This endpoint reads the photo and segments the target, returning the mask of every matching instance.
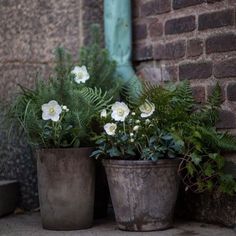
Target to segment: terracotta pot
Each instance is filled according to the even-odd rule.
[[[40,208],[43,228],[54,230],[72,230],[83,229],[91,227],[93,220],[94,198],[95,174],[94,160],[89,157],[93,149],[91,148],[74,148],[68,149],[45,149],[36,151],[37,160],[38,182],[39,192]]]
[[[160,160],[156,162],[150,161],[137,161],[115,160],[104,160],[103,162],[106,172],[112,201],[118,226],[120,230],[137,231],[149,231],[165,229],[172,226],[174,208],[178,192],[179,180],[177,173],[178,164],[178,160]]]

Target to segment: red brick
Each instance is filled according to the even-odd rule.
[[[175,66],[163,66],[162,69],[162,80],[165,81],[177,81],[178,74],[177,73],[177,67]]]
[[[210,62],[200,62],[196,63],[189,63],[183,64],[179,66],[179,79],[182,80],[189,79],[187,80],[198,79],[204,79],[209,78],[212,74],[212,63]]]
[[[165,33],[168,34],[178,34],[187,32],[191,32],[191,31],[195,30],[196,27],[195,16],[191,15],[193,16],[187,16],[185,17],[168,20],[165,25]]]
[[[233,25],[234,23],[234,10],[230,9],[228,10],[221,11],[210,13],[206,13],[199,16],[199,30],[204,30],[213,28],[217,28],[227,26]]]
[[[185,55],[186,48],[185,41],[181,40],[182,41],[171,42],[173,43],[168,43],[164,45],[163,44],[159,44],[154,47],[154,51],[153,56],[155,60],[163,60],[163,59],[167,60],[178,59],[184,57]]]
[[[152,52],[152,47],[151,45],[139,44],[135,44],[134,46],[133,55],[133,59],[136,61],[141,61],[153,59]]]
[[[162,78],[161,80],[161,72],[160,68],[147,66],[148,67],[141,68],[138,72],[138,76],[140,77],[145,81],[147,81],[153,84],[155,84],[159,82],[161,82]]]
[[[202,55],[203,51],[203,40],[201,39],[191,39],[188,41],[187,48],[187,54],[189,57],[193,57]]]
[[[209,37],[206,41],[206,54],[215,53],[223,52],[232,51],[236,50],[236,35],[232,33],[229,33],[225,34],[221,34],[214,36]]]
[[[236,128],[236,121],[235,114],[232,112],[227,110],[223,110],[221,111],[220,112],[219,116],[219,120],[216,124],[216,127],[220,129],[229,129]]]
[[[202,86],[195,86],[193,87],[192,88],[192,92],[193,96],[196,101],[196,102],[200,103],[204,103],[205,101],[205,95],[206,97],[205,88]]]
[[[197,5],[205,2],[205,0],[173,0],[173,7],[174,9],[178,9],[187,7]]]
[[[171,10],[171,1],[169,0],[151,0],[141,5],[141,16],[147,16],[160,14],[168,12]]]
[[[231,59],[219,62],[217,62],[214,66],[214,76],[217,78],[223,78],[232,77],[236,77],[236,58],[233,58]]]
[[[230,83],[227,88],[227,97],[229,101],[234,101],[235,103],[236,99],[236,83]]]
[[[206,2],[211,4],[222,1],[224,0],[206,0]]]
[[[236,6],[236,1],[234,0],[229,0],[229,6]]]
[[[133,29],[133,36],[134,40],[138,40],[145,39],[147,36],[147,29],[146,24],[137,23],[139,24],[134,24]]]
[[[155,38],[161,36],[162,36],[163,32],[163,27],[162,23],[160,23],[158,19],[153,19],[148,23],[148,27],[149,33],[151,38]]]

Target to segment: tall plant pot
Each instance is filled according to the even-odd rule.
[[[94,187],[95,183],[94,170],[94,160],[89,157],[92,151],[92,148],[74,148],[70,149],[45,149],[36,151],[37,160],[38,182],[40,206],[42,222],[43,228],[54,230],[72,230],[83,229],[91,227],[93,220],[94,198]]]
[[[178,191],[179,181],[177,173],[178,161],[176,160],[160,160],[156,162],[148,161],[137,161],[115,160],[104,160],[103,162],[106,172],[112,201],[118,226],[120,230],[137,231],[149,231],[165,229],[172,226],[173,214]]]

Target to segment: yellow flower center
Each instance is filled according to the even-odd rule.
[[[83,77],[83,72],[78,72],[77,75],[78,79],[82,79]]]
[[[109,130],[111,131],[109,132],[113,132],[115,130],[115,126],[110,126]]]
[[[123,116],[124,114],[124,110],[120,108],[119,109],[118,107],[117,112],[119,116]]]
[[[49,107],[49,114],[51,115],[55,114],[55,110],[52,106],[50,109]]]

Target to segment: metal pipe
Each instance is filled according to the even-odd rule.
[[[131,96],[136,97],[138,96],[141,89],[141,84],[134,71],[131,60],[132,46],[132,34],[131,11],[131,0],[104,0],[104,21],[105,39],[105,43],[106,47],[109,51],[111,58],[117,62],[117,74],[122,78],[129,89]]]

